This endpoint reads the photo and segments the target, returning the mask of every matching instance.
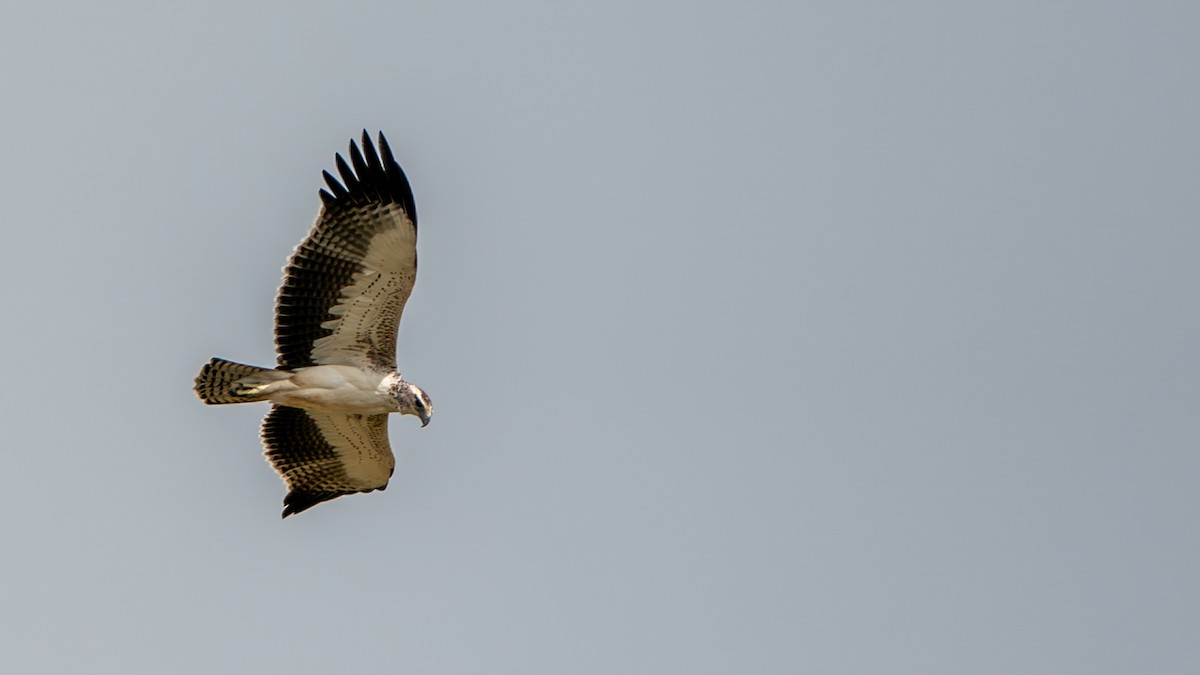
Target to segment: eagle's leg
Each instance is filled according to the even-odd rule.
[[[257,373],[234,382],[230,389],[231,393],[237,396],[257,400],[264,400],[277,391],[296,388],[288,380],[293,375],[290,371],[272,370]]]

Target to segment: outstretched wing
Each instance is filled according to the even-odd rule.
[[[386,414],[372,415],[330,413],[275,405],[265,419],[261,431],[268,461],[284,480],[289,490],[284,502],[283,518],[303,511],[319,503],[349,494],[385,489],[394,469],[395,460],[388,441]]]
[[[379,134],[379,153],[364,130],[361,151],[353,141],[349,147],[350,165],[339,155],[335,156],[341,183],[327,172],[322,173],[330,190],[320,190],[322,205],[314,224],[289,261],[277,300],[275,337],[279,367],[289,370],[314,365],[348,365],[380,371],[393,371],[396,367],[396,340],[401,314],[413,287],[417,268],[415,204],[408,180],[392,154],[384,136]]]

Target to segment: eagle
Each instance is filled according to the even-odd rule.
[[[267,460],[280,475],[288,489],[282,514],[284,518],[344,495],[385,489],[396,465],[387,434],[388,414],[415,415],[425,427],[433,414],[431,399],[421,388],[404,380],[397,369],[396,342],[402,312],[413,288],[417,267],[417,216],[410,184],[381,132],[377,149],[364,129],[360,148],[352,139],[347,162],[340,153],[334,156],[340,180],[324,170],[326,188],[319,191],[321,205],[315,222],[289,259],[275,305],[276,368],[263,368],[212,357],[195,379],[194,392],[208,405],[269,401],[273,405],[260,430]]]

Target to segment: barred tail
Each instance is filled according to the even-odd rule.
[[[266,396],[242,395],[234,393],[233,386],[237,381],[252,375],[278,372],[271,369],[241,364],[214,357],[202,369],[195,379],[194,392],[207,404],[228,404],[266,400]],[[281,373],[281,377],[287,377],[287,373]]]

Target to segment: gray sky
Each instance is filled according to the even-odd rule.
[[[735,673],[1196,673],[1200,668],[1199,496],[1200,94],[1200,4],[1183,2],[316,3],[263,6],[211,2],[9,7],[0,29],[5,257],[3,277],[6,437],[1,671],[18,673]],[[265,406],[206,408],[191,394],[191,379],[209,356],[272,364],[271,311],[281,266],[316,214],[320,173],[362,128],[385,130],[417,191],[422,269],[400,333],[400,367],[437,402],[433,424],[392,420],[398,468],[387,492],[340,499],[280,522],[283,486],[261,457],[257,428]]]

